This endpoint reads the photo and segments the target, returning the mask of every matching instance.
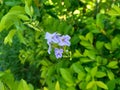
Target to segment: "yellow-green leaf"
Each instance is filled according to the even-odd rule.
[[[55,90],[60,90],[60,85],[58,81],[57,81],[55,86]]]
[[[117,65],[118,63],[118,61],[111,61],[107,66],[107,67],[111,68]]]
[[[9,34],[5,37],[4,42],[4,44],[10,43],[8,44],[11,45],[13,37],[16,32],[16,30],[14,29],[12,30],[10,30]]]
[[[95,83],[95,81],[92,81],[88,83],[86,87],[86,89],[90,89],[94,87]]]
[[[43,90],[48,90],[47,86],[46,88],[45,86]]]
[[[97,86],[104,89],[108,89],[107,85],[105,84],[101,81],[96,81]]]
[[[19,84],[18,87],[18,89],[16,90],[30,90],[28,85],[25,80],[22,79]]]
[[[110,80],[113,80],[114,79],[114,75],[112,71],[110,70],[108,71],[107,72],[108,76]]]
[[[5,90],[3,83],[0,81],[0,90]]]
[[[97,71],[97,67],[95,67],[91,69],[91,74],[93,78],[95,76]]]

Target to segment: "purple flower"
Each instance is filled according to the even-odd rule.
[[[64,35],[60,37],[60,40],[59,45],[62,46],[70,46],[70,44],[71,44],[69,40],[71,39],[69,35]]]
[[[57,59],[60,58],[62,58],[63,49],[61,49],[55,48],[55,55]]]
[[[56,33],[51,34],[47,32],[46,31],[45,39],[47,39],[47,43],[48,45],[52,43],[53,42],[54,43],[58,43],[59,41],[59,37],[60,35],[55,32]]]

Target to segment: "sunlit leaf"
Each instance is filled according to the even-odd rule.
[[[115,76],[114,77],[114,73],[110,70],[107,71],[108,77],[110,80],[113,80]]]
[[[86,89],[90,89],[94,87],[95,83],[95,81],[91,81],[87,84]]]
[[[30,90],[28,85],[25,80],[22,79],[19,84],[18,87],[18,89],[16,90]]]
[[[96,81],[97,86],[101,88],[109,90],[108,89],[108,88],[106,84],[105,84],[101,81]]]
[[[12,30],[10,30],[10,31],[7,36],[6,36],[4,40],[4,44],[10,43],[8,44],[11,45],[14,34],[15,36],[16,30],[14,29]]]
[[[111,68],[117,66],[118,62],[119,61],[110,61],[107,66],[107,67]]]
[[[69,82],[67,83],[73,83],[71,84],[75,83],[73,81],[72,75],[69,70],[61,68],[60,71],[61,74],[65,81]]]
[[[55,90],[60,90],[60,85],[58,81],[57,81],[55,86]]]
[[[0,90],[5,90],[4,85],[0,80]]]

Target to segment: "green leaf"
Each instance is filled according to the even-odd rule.
[[[5,73],[4,72],[0,72],[0,77],[2,77]]]
[[[69,0],[64,0],[64,2],[67,8],[71,6],[71,4]]]
[[[86,39],[90,41],[91,45],[93,42],[93,35],[90,31],[88,34],[87,32]]]
[[[102,50],[103,46],[104,46],[104,42],[98,41],[96,43],[96,47],[98,50]]]
[[[84,72],[80,72],[78,75],[78,81],[84,80],[86,74]]]
[[[115,90],[115,85],[116,87],[115,83],[116,85],[116,80],[111,80],[107,82],[107,87],[108,85],[109,90]]]
[[[0,90],[5,90],[3,83],[0,81]]]
[[[61,67],[60,72],[65,81],[69,83],[74,84],[74,82],[72,78],[72,75],[68,69],[64,69],[62,68]]]
[[[55,86],[55,90],[60,90],[60,85],[58,81],[57,81]]]
[[[32,0],[25,0],[25,11],[31,18],[33,14],[33,7],[31,6],[32,2]]]
[[[93,49],[93,47],[91,43],[87,41],[84,41],[84,40],[80,42],[81,45],[88,49]]]
[[[25,14],[24,8],[20,6],[15,6],[11,8],[7,14],[2,17],[0,24],[0,32],[5,29],[7,29],[11,27],[18,18],[18,15]],[[13,18],[14,18],[14,19],[13,20]]]
[[[97,86],[101,88],[109,90],[108,89],[108,88],[106,84],[105,84],[101,81],[96,81]]]
[[[107,66],[107,67],[112,68],[116,66],[117,66],[118,62],[119,61],[110,61]]]
[[[28,84],[28,85],[30,89],[30,90],[34,90],[34,86],[32,84]]]
[[[26,41],[24,37],[23,36],[23,31],[19,30],[17,30],[17,35],[21,43],[26,44]]]
[[[118,45],[119,41],[120,41],[118,37],[114,37],[116,38],[113,38],[111,42],[112,48],[112,50],[114,50],[118,48],[119,46]]]
[[[120,16],[120,11],[119,13],[120,9],[118,6],[114,5],[112,9],[107,12],[110,16]]]
[[[111,50],[112,50],[112,46],[111,43],[105,43],[105,45],[106,49]]]
[[[4,41],[4,45],[5,44],[9,43],[10,46],[12,43],[13,36],[15,35],[16,31],[15,29],[12,30],[10,30],[9,34],[5,37]]]
[[[87,82],[91,80],[91,75],[89,74],[87,74],[85,79],[86,81]]]
[[[16,15],[21,14],[25,14],[25,12],[24,7],[19,6],[15,6],[13,7],[9,10],[8,14],[12,14]]]
[[[80,58],[80,62],[83,63],[87,63],[95,61],[91,59],[86,57],[87,58]]]
[[[106,76],[106,73],[101,71],[97,71],[95,76],[98,78],[102,78]]]
[[[27,85],[26,81],[22,79],[19,84],[18,87],[18,89],[16,90],[30,90],[28,85]]]
[[[84,56],[88,56],[89,58],[94,60],[96,57],[96,51],[94,50],[88,50],[86,48],[83,54]]]
[[[100,13],[98,15],[97,13],[96,22],[97,26],[101,29],[100,30],[104,29],[104,25],[103,21],[104,19],[104,15]]]
[[[28,16],[23,14],[19,14],[18,17],[19,18],[25,21],[28,21],[29,19],[29,17]]]
[[[43,90],[48,90],[47,86],[46,88],[45,86]]]
[[[86,89],[90,89],[94,87],[95,83],[95,81],[92,81],[88,83],[86,87]]]
[[[114,73],[110,70],[108,71],[107,72],[108,76],[110,80],[113,80],[114,78]]]
[[[96,65],[95,67],[91,69],[91,76],[94,77],[95,76],[98,69]]]
[[[83,55],[79,52],[81,51],[75,50],[75,54],[74,52],[73,57],[77,58]]]
[[[81,62],[75,62],[77,63],[73,63],[71,67],[76,73],[79,73],[84,71],[84,70],[81,64],[79,63]]]
[[[11,14],[7,14],[4,16],[3,17],[1,20],[0,25],[0,32],[5,29],[7,29],[11,27],[14,23],[14,20],[16,20],[16,17]],[[14,19],[13,20],[13,18],[14,18]]]
[[[76,90],[75,87],[68,87],[67,90]]]

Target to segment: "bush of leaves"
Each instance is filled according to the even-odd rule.
[[[119,23],[120,15],[120,8],[119,6],[120,2],[115,0],[111,1],[103,0],[16,0],[18,1],[13,0],[13,2],[8,0],[3,1],[1,0],[0,3],[1,3],[0,10],[1,10],[0,15],[1,20],[0,25],[0,31],[2,36],[0,37],[2,41],[1,42],[2,46],[0,47],[5,47],[6,44],[12,46],[7,48],[12,48],[16,53],[11,52],[9,57],[7,51],[4,55],[9,58],[5,64],[4,60],[0,58],[4,65],[8,68],[6,64],[10,65],[11,70],[15,77],[16,76],[15,80],[23,79],[20,81],[24,88],[19,88],[20,86],[18,84],[18,90],[34,90],[34,88],[28,88],[33,84],[35,88],[39,88],[41,90],[120,90],[120,77],[119,79],[120,69],[119,71],[120,63],[119,61],[120,57],[120,21]],[[15,85],[8,85],[4,79],[0,79],[0,85],[4,87],[8,86],[7,87],[11,90],[14,90],[10,88]],[[5,51],[3,48],[0,54],[2,56]],[[11,55],[15,56],[16,60],[11,59]],[[9,60],[15,64],[8,63]],[[26,82],[31,83],[29,86]],[[8,90],[3,88],[2,90]],[[2,33],[5,32],[5,34]],[[7,76],[4,77],[7,78]]]

